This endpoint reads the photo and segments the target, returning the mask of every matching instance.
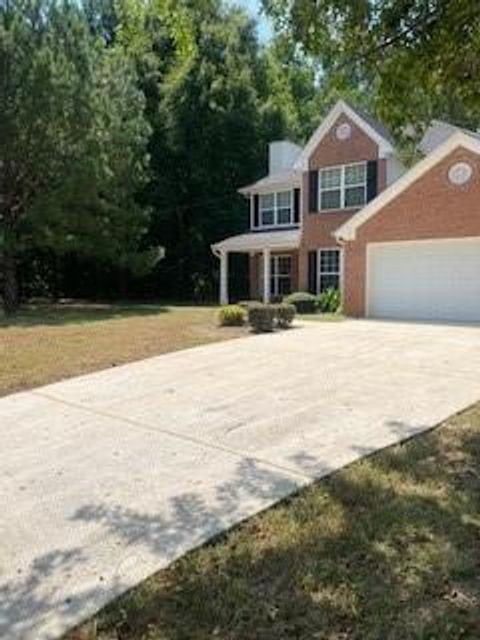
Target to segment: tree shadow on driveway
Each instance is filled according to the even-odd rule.
[[[322,639],[328,640],[373,639],[404,640],[441,638],[451,640],[480,638],[480,421],[478,416],[466,425],[456,422],[365,459],[309,487],[177,561],[108,607],[100,616],[101,639],[137,640],[149,637],[165,640],[203,640],[214,637],[231,640]]]
[[[28,570],[20,571],[13,577],[0,574],[0,638],[24,640],[38,640],[46,629],[58,629],[63,632],[84,619],[158,568],[166,565],[193,547],[202,544],[260,508],[266,507],[299,488],[299,482],[286,474],[274,471],[259,465],[253,460],[240,460],[231,479],[216,487],[213,501],[205,501],[199,493],[186,492],[171,499],[168,504],[159,503],[157,512],[142,512],[110,504],[86,504],[71,515],[72,528],[79,522],[97,524],[94,542],[87,538],[85,547],[80,544],[74,548],[56,549],[34,560]],[[101,548],[103,543],[117,546],[118,554],[110,567],[97,561],[105,550]],[[86,573],[88,580],[81,582],[78,576]]]
[[[299,492],[304,482],[250,460],[240,460],[232,477],[215,488],[214,499],[207,501],[196,491],[182,493],[159,507],[157,512],[145,512],[105,503],[87,504],[71,515],[72,523],[95,523],[106,536],[119,542],[118,563],[102,583],[98,577],[81,591],[75,581],[76,572],[90,560],[80,548],[57,551],[36,561],[28,574],[0,589],[0,636],[36,640],[40,636],[36,622],[54,614],[65,629],[133,586],[130,574],[122,569],[124,559],[154,558],[156,568],[168,564],[194,546],[209,543],[184,556],[108,606],[100,615],[101,638],[128,640],[155,638],[170,640],[201,640],[216,637],[227,640],[326,639],[370,639],[407,640],[415,638],[471,639],[480,637],[480,481],[480,423],[476,417],[465,426],[457,422],[358,462]],[[297,464],[304,460],[305,469],[329,467],[306,451],[296,455]],[[256,509],[263,509],[289,494],[280,504],[225,532],[230,527]]]

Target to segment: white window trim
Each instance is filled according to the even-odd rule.
[[[339,288],[340,294],[343,298],[343,275],[344,271],[343,256],[343,249],[338,246],[331,246],[329,247],[323,247],[317,250],[317,281],[316,285],[317,295],[321,293],[321,277],[323,272],[321,270],[321,253],[324,251],[337,251],[339,254],[339,272],[326,272],[322,275],[338,275],[339,279]]]
[[[295,212],[295,198],[294,189],[283,189],[285,190],[272,191],[258,194],[259,200],[259,223],[256,227],[254,224],[253,207],[253,197],[251,198],[252,202],[251,207],[251,214],[252,228],[261,229],[283,228],[290,227],[299,224],[294,222]],[[290,221],[287,223],[278,223],[278,193],[290,193]],[[273,194],[274,198],[274,204],[273,208],[274,214],[274,220],[273,224],[266,225],[262,224],[262,211],[270,209],[268,208],[262,208],[261,201],[262,196]]]
[[[273,281],[273,286],[271,286],[271,295],[276,296],[283,295],[279,293],[278,282],[280,278],[290,278],[291,285],[293,283],[292,280],[293,275],[292,270],[293,265],[292,254],[274,254],[270,256],[271,262],[271,267],[270,272],[271,284]],[[290,274],[278,274],[278,263],[280,258],[288,258],[290,262]],[[273,264],[276,267],[272,268]]]
[[[319,169],[318,188],[318,212],[326,212],[357,209],[361,208],[367,204],[367,184],[368,180],[367,173],[367,162],[365,161],[324,167]],[[345,175],[346,169],[355,166],[365,166],[365,178],[364,183],[360,183],[352,185],[345,185]],[[362,205],[345,206],[345,199],[346,189],[360,187],[363,186],[365,191],[365,200]],[[322,188],[321,183],[322,172],[336,169],[340,169],[340,186],[333,188]],[[340,190],[340,207],[336,208],[322,208],[322,202],[321,198],[322,192],[333,191],[337,191]]]

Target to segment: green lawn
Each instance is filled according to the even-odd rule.
[[[308,640],[428,640],[480,639],[480,407],[476,406],[427,434],[364,459],[319,482],[290,499],[239,526],[221,538],[185,556],[167,570],[162,571],[104,610],[97,619],[100,640]]]
[[[5,365],[0,368],[0,395],[36,386],[69,377],[180,349],[231,338],[247,334],[247,328],[219,328],[216,322],[216,307],[151,305],[70,304],[66,305],[41,305],[24,307],[13,321],[0,316],[0,361]]]

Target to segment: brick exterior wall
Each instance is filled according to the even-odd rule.
[[[335,122],[329,131],[320,142],[312,154],[309,163],[310,170],[317,170],[324,167],[378,159],[378,146],[356,125],[347,116],[342,114]],[[330,248],[338,246],[332,233],[358,211],[358,209],[341,210],[318,213],[309,213],[308,208],[308,172],[304,172],[302,180],[302,220],[303,224],[302,237],[299,253],[298,286],[300,290],[308,290],[308,251],[320,248]],[[344,141],[337,140],[335,133],[336,128],[343,123],[351,124],[352,132],[350,138]],[[386,162],[383,158],[378,164],[378,193],[385,188],[386,180]]]
[[[425,174],[363,225],[357,229],[356,240],[345,243],[344,254],[344,310],[349,315],[360,317],[365,314],[366,249],[368,243],[393,241],[480,236],[480,158],[469,151],[459,148]],[[459,161],[467,161],[474,167],[474,174],[471,180],[464,186],[453,186],[448,179],[448,171],[452,164]]]
[[[332,166],[365,160],[370,160],[378,157],[378,145],[345,115],[341,114],[310,156],[309,165],[309,169],[318,169],[327,166]],[[351,136],[346,140],[342,141],[337,139],[336,134],[336,128],[344,123],[348,123],[352,130]]]

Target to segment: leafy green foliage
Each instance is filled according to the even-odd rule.
[[[242,326],[245,322],[246,316],[246,312],[241,306],[237,305],[228,305],[221,308],[218,314],[218,321],[221,326]]]
[[[276,316],[276,310],[274,305],[262,304],[260,303],[256,305],[250,305],[248,309],[248,320],[250,325],[255,332],[264,333],[272,332],[274,328],[274,324]]]
[[[282,329],[287,328],[291,325],[294,319],[296,314],[296,310],[294,305],[282,302],[274,305],[275,309],[275,315],[277,326]]]
[[[254,22],[245,13],[218,0],[153,0],[139,3],[132,0],[66,0],[21,0],[0,5],[0,69],[1,216],[0,248],[3,277],[12,283],[12,305],[16,304],[16,273],[20,269],[23,292],[89,296],[96,295],[211,299],[215,292],[218,265],[210,250],[210,243],[248,228],[248,206],[236,189],[265,175],[268,141],[289,138],[302,142],[318,122],[324,106],[316,91],[317,71],[288,36],[281,36],[265,49],[258,44]],[[166,258],[159,263],[159,246],[166,247]],[[239,295],[246,295],[238,276]]]
[[[0,136],[1,144],[1,236],[2,263],[11,267],[3,270],[7,287],[5,301],[12,311],[17,301],[8,295],[8,287],[14,289],[17,267],[26,251],[33,248],[50,251],[59,256],[70,252],[141,270],[148,268],[157,255],[155,250],[140,252],[139,247],[149,225],[146,209],[138,204],[136,194],[147,176],[146,145],[150,129],[143,115],[144,99],[136,84],[136,77],[132,65],[120,49],[108,48],[103,40],[91,35],[85,18],[77,5],[44,0],[22,0],[2,6],[0,16],[0,97],[2,116]]]
[[[257,41],[254,22],[240,10],[226,7],[220,2],[206,0],[202,2],[180,2],[176,5],[190,15],[194,54],[188,58],[173,55],[176,49],[170,37],[150,21],[144,27],[151,32],[152,48],[139,62],[140,81],[147,98],[147,110],[152,131],[149,148],[152,174],[145,197],[152,210],[151,238],[153,243],[161,242],[166,248],[166,258],[152,274],[149,286],[169,296],[185,298],[194,296],[197,281],[208,283],[207,290],[214,291],[218,261],[211,255],[210,244],[229,235],[245,231],[248,226],[248,205],[237,192],[238,188],[263,176],[266,172],[267,144],[274,139],[290,138],[300,140],[309,134],[318,115],[312,105],[315,98],[315,79],[313,70],[298,57],[294,47],[285,39],[262,51]]]
[[[295,292],[286,297],[284,300],[285,303],[293,305],[298,313],[315,313],[317,309],[317,300],[315,295],[305,292]]]
[[[465,126],[477,127],[480,121],[480,101],[477,84],[480,61],[480,15],[477,5],[470,0],[391,2],[378,3],[374,0],[325,0],[321,2],[311,2],[307,0],[263,0],[264,7],[276,23],[277,27],[287,34],[321,65],[323,70],[322,81],[331,87],[355,87],[370,98],[372,110],[395,131],[404,136],[409,125],[409,135],[417,136],[432,116],[444,118]]]
[[[341,302],[341,298],[339,290],[333,288],[329,288],[319,294],[317,298],[317,306],[320,312],[325,313],[336,313],[340,310]]]

